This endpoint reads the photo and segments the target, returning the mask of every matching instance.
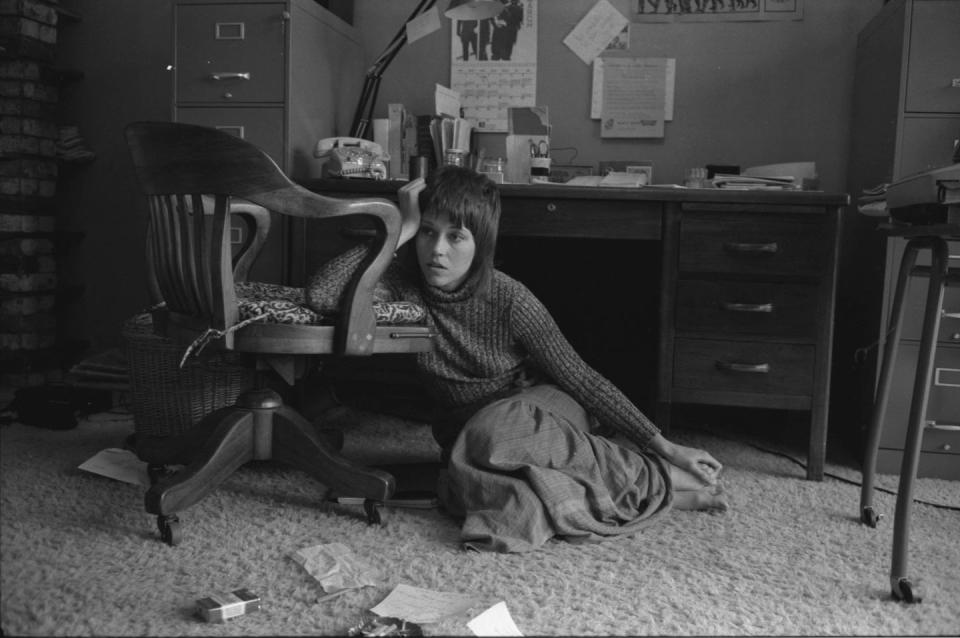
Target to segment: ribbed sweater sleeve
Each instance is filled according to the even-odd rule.
[[[322,315],[335,315],[341,306],[341,302],[347,284],[369,251],[369,247],[364,244],[358,244],[325,263],[312,274],[305,288],[305,302],[312,310]],[[373,289],[373,301],[392,301],[409,298],[405,294],[404,285],[398,272],[399,265],[395,259]]]
[[[659,430],[616,386],[586,363],[567,340],[545,307],[523,284],[514,281],[517,290],[511,295],[509,317],[512,333],[528,353],[535,365],[552,379],[604,425],[611,426],[643,447]]]

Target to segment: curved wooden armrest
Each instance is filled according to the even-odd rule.
[[[393,202],[383,198],[344,199],[320,195],[291,182],[287,187],[252,197],[254,201],[275,212],[308,219],[321,219],[361,214],[372,219],[375,227],[370,250],[346,286],[343,298],[345,305],[338,314],[335,346],[338,353],[348,355],[368,355],[373,353],[376,321],[373,311],[373,293],[375,286],[389,265],[397,248],[403,223],[401,212]]]

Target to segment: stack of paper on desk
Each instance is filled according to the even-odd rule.
[[[793,176],[773,177],[769,177],[738,175],[717,174],[712,180],[715,187],[733,190],[738,190],[791,189],[796,188]]]

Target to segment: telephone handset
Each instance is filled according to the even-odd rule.
[[[379,144],[366,139],[351,137],[332,137],[319,140],[313,155],[318,158],[329,158],[323,170],[332,177],[386,179],[387,171],[384,162],[388,157]]]

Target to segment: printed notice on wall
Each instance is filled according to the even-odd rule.
[[[664,122],[666,118],[667,90],[666,84],[667,72],[667,58],[625,58],[615,57],[605,59],[603,64],[602,103],[600,115],[601,125],[601,138],[658,138],[664,136]]]
[[[591,93],[591,119],[601,119],[603,107],[603,89],[604,83],[603,69],[605,60],[610,58],[602,56],[593,59],[593,71]],[[674,105],[676,70],[676,58],[664,58],[665,83],[664,112],[664,119],[668,122],[674,120]]]
[[[600,0],[564,39],[564,43],[588,65],[607,48],[611,41],[618,37],[629,24],[628,19],[606,0]]]
[[[478,132],[507,132],[507,109],[513,106],[536,106],[537,44],[537,0],[508,0],[497,16],[480,20],[453,20],[451,43],[451,89],[460,93],[464,115]]]

